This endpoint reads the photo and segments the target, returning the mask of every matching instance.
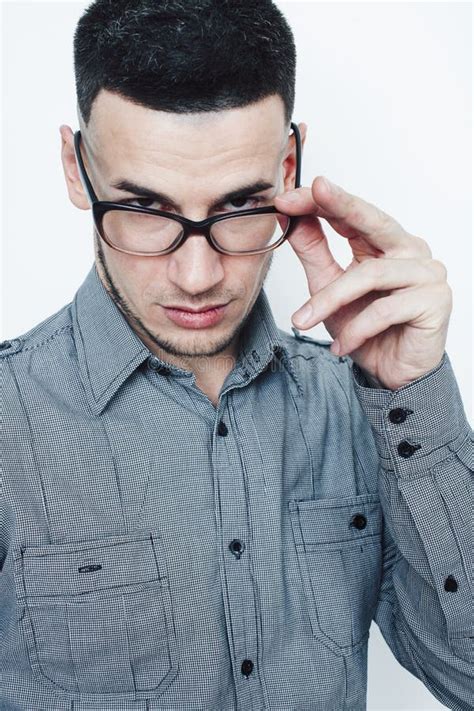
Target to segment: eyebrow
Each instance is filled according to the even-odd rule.
[[[180,211],[180,206],[176,204],[172,198],[161,192],[157,192],[124,179],[121,179],[111,184],[111,187],[126,192],[131,193],[136,196],[149,198],[161,203],[165,203]],[[261,180],[245,185],[221,196],[210,207],[215,208],[221,205],[222,203],[240,198],[247,197],[254,194],[274,187],[273,183]]]

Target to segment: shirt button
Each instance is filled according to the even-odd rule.
[[[397,424],[404,422],[406,419],[407,415],[413,412],[404,408],[394,408],[389,413],[389,419],[392,423]]]
[[[449,592],[456,592],[458,588],[458,586],[457,582],[453,576],[449,575],[446,579],[444,585],[444,589]]]
[[[237,559],[240,559],[241,554],[246,546],[238,539],[233,539],[229,545],[229,548],[233,554],[234,554]]]
[[[226,436],[228,433],[228,429],[225,423],[221,420],[218,424],[217,431],[220,436]]]
[[[407,458],[411,456],[415,451],[422,446],[418,444],[414,445],[403,439],[399,444],[397,448],[398,452],[402,457]]]
[[[166,366],[162,365],[158,359],[154,356],[150,356],[148,359],[148,367],[152,370],[160,373],[164,375],[169,374],[170,370]]]
[[[242,662],[241,669],[242,674],[248,677],[252,671],[254,666],[252,661],[248,659],[246,659]]]
[[[366,517],[362,514],[358,514],[354,515],[351,521],[351,525],[358,529],[364,529],[367,523]]]

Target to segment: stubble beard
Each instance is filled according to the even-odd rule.
[[[100,238],[95,234],[94,238],[95,244],[96,262],[99,266],[98,273],[105,288],[116,305],[134,330],[148,337],[151,342],[165,353],[175,356],[189,358],[209,357],[217,355],[228,348],[234,341],[236,344],[249,319],[253,307],[268,276],[273,259],[273,252],[271,253],[261,280],[260,287],[257,291],[255,297],[242,320],[234,327],[230,334],[225,335],[216,341],[203,348],[202,344],[189,348],[180,347],[158,333],[152,331],[144,324],[142,320],[133,310],[114,282],[107,265]]]

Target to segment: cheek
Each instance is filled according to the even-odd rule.
[[[159,258],[151,257],[143,257],[128,255],[115,251],[109,262],[113,277],[119,287],[127,297],[138,305],[143,305],[144,301],[150,300],[150,296],[158,293],[165,283],[166,275],[166,270],[164,264]]]
[[[243,257],[229,257],[229,262],[226,271],[230,278],[239,283],[239,281],[248,285],[259,280],[261,276],[266,270],[272,258],[272,252],[261,255],[255,255]]]

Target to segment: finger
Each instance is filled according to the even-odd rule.
[[[317,290],[321,289],[344,272],[343,268],[338,264],[330,250],[327,238],[322,228],[321,222],[315,215],[310,214],[299,217],[295,228],[288,240],[303,265],[308,282],[310,294],[314,294]]]
[[[311,188],[303,187],[301,188],[297,188],[286,193],[280,193],[282,194],[275,197],[275,206],[280,209],[287,215],[301,215],[318,214],[318,206],[314,201],[313,195]]]
[[[275,197],[275,203],[282,211],[291,210],[291,214],[298,214],[298,208],[305,214],[310,211],[310,201],[312,197],[317,216],[325,218],[338,233],[350,239],[361,237],[376,250],[394,256],[398,254],[428,256],[432,255],[425,241],[406,232],[402,226],[392,217],[376,206],[334,184],[329,189],[327,179],[319,176],[313,181],[311,189],[303,188]]]
[[[440,261],[428,259],[413,259],[371,258],[344,272],[336,279],[313,295],[311,299],[304,305],[306,320],[299,319],[300,310],[292,317],[297,328],[310,328],[324,320],[344,306],[373,291],[381,291],[404,288],[443,281],[446,276],[446,268]],[[311,308],[311,313],[306,309],[307,305]]]
[[[444,305],[444,299],[440,295],[439,285],[429,287],[425,286],[419,288],[402,291],[374,300],[371,304],[355,317],[346,323],[336,335],[339,346],[339,355],[349,354],[359,348],[369,339],[385,331],[392,326],[400,324],[409,324],[416,327],[429,318],[429,313],[433,311],[433,304],[439,302]],[[433,326],[433,331],[437,330]]]

